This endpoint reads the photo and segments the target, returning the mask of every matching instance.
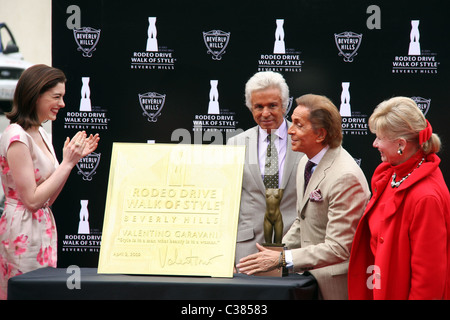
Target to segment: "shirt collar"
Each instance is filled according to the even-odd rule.
[[[277,135],[278,139],[284,140],[287,135],[287,127],[286,120],[283,120],[282,124],[281,124],[277,130],[275,130],[274,134]],[[260,141],[267,141],[267,137],[268,135],[267,131],[258,126]]]
[[[309,159],[309,160],[317,165],[321,160],[325,154],[328,150],[329,149],[329,145],[326,145],[320,152],[316,154],[313,158]]]

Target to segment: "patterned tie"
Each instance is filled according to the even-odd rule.
[[[278,188],[279,173],[278,170],[278,153],[273,141],[271,133],[268,136],[269,143],[266,152],[265,169],[263,182],[267,190],[271,188],[276,189]]]
[[[308,160],[308,161],[305,167],[304,176],[304,189],[305,191],[308,184],[312,174],[312,171],[311,171],[315,164],[315,163],[312,162]]]

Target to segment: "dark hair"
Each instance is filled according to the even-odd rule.
[[[342,133],[341,116],[337,107],[333,104],[331,100],[324,96],[311,94],[306,94],[296,99],[297,104],[305,107],[310,110],[309,119],[312,125],[314,131],[322,128],[326,130],[327,134],[323,142],[324,145],[328,145],[332,148],[341,145],[343,137]]]
[[[66,83],[66,78],[64,74],[61,70],[41,64],[38,64],[26,69],[22,74],[17,83],[14,95],[12,110],[5,115],[12,123],[16,123],[22,126],[26,130],[33,126],[39,126],[42,124],[39,121],[36,109],[36,103],[39,96],[55,86],[59,83]]]

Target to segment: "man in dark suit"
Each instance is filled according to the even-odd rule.
[[[291,138],[287,133],[290,123],[285,119],[285,115],[289,101],[289,89],[281,74],[273,72],[259,72],[249,79],[245,89],[246,105],[250,110],[257,125],[240,134],[228,139],[227,145],[246,145],[246,156],[243,175],[242,189],[236,248],[236,264],[241,258],[258,251],[255,243],[264,243],[264,218],[266,210],[266,189],[271,188],[284,189],[280,207],[283,223],[283,235],[287,232],[297,216],[296,209],[297,196],[296,191],[296,175],[298,163],[303,154],[291,151]],[[269,166],[267,160],[267,150],[270,143],[269,135],[275,145],[277,160],[274,170],[276,178],[275,187],[268,187],[264,182],[270,175],[264,169]]]

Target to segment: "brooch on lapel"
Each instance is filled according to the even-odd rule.
[[[316,189],[311,192],[309,196],[310,201],[315,202],[319,202],[323,201],[322,195],[320,189]]]

